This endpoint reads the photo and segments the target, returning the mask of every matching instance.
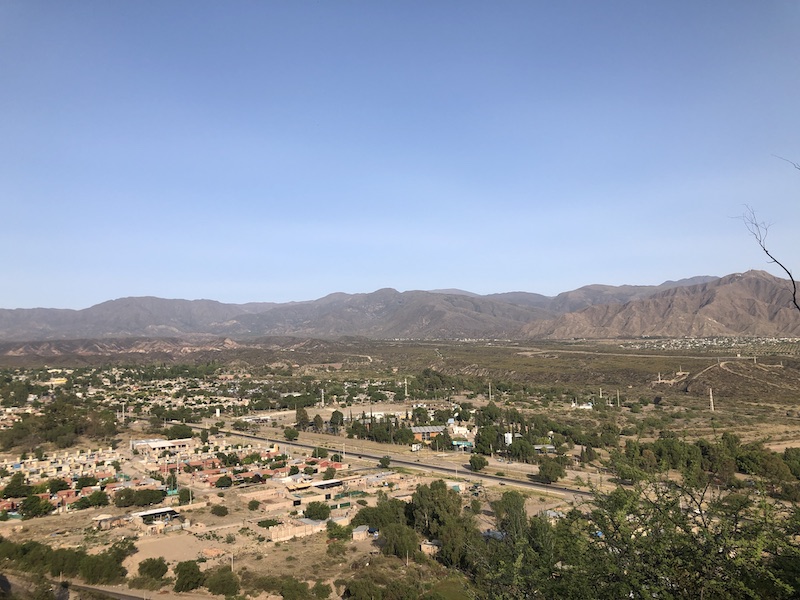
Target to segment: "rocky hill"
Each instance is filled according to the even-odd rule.
[[[388,288],[365,294],[335,293],[313,301],[277,304],[273,303],[228,304],[207,300],[171,300],[149,297],[116,299],[82,310],[44,309],[0,309],[0,341],[11,342],[88,339],[101,340],[132,338],[250,339],[261,336],[289,336],[330,339],[345,336],[358,336],[375,339],[439,339],[604,338],[650,336],[674,337],[720,335],[800,335],[800,315],[790,309],[789,282],[759,271],[721,277],[701,277],[653,286],[587,286],[551,297],[523,291],[483,296],[457,290],[399,292]]]
[[[692,285],[673,287],[648,296],[623,303],[596,305],[574,312],[569,312],[549,320],[529,323],[523,330],[526,337],[557,339],[582,338],[611,338],[648,336],[667,337],[750,336],[800,336],[800,315],[791,305],[791,283],[761,271],[750,271]]]

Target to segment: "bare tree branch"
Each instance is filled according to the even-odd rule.
[[[753,236],[764,253],[767,255],[771,262],[777,265],[786,273],[790,280],[792,285],[792,302],[795,308],[800,312],[800,304],[798,304],[798,293],[797,284],[790,270],[774,257],[766,247],[766,239],[770,225],[763,221],[759,221],[753,208],[745,204],[745,211],[741,217],[742,220],[749,233]],[[800,165],[786,159],[782,159],[792,164],[800,170]]]
[[[788,163],[795,167],[796,169],[800,170],[800,164],[785,158],[778,155],[772,155],[772,156]]]

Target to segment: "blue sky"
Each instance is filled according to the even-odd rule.
[[[783,275],[763,257],[737,217],[748,203],[771,225],[769,249],[800,273],[800,172],[774,155],[800,162],[800,2],[701,2],[470,2],[333,2],[59,2],[9,0],[0,4],[0,201],[1,308],[45,307],[82,308],[113,298],[144,295],[229,302],[311,300],[333,292],[458,288],[480,293],[527,291],[552,295],[588,284],[651,284],[698,275],[722,275],[757,268]]]

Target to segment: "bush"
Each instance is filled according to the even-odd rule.
[[[280,521],[279,521],[272,519],[265,519],[258,522],[258,526],[265,528],[274,527],[272,526],[280,525]]]
[[[205,578],[205,587],[213,594],[218,595],[233,596],[239,592],[240,586],[238,577],[234,574],[229,566],[223,566],[209,573]]]
[[[168,567],[164,558],[162,556],[157,558],[149,558],[142,561],[138,567],[138,572],[140,576],[160,581],[167,572]]]
[[[329,584],[325,584],[320,581],[317,581],[311,590],[311,594],[316,598],[320,600],[324,600],[330,596],[332,592],[332,588]]]
[[[247,505],[248,509],[248,510],[253,511],[257,510],[260,506],[260,501],[256,500],[250,500]]]
[[[220,505],[213,505],[210,510],[211,514],[215,516],[221,517],[228,516],[229,512],[226,506]]]

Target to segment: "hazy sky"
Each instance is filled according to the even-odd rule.
[[[800,171],[772,155],[800,161],[800,1],[781,1],[432,1],[198,1],[142,2],[6,0],[0,4],[0,307],[83,308],[113,298],[145,295],[230,302],[310,300],[332,292],[456,288],[482,293],[528,291],[552,295],[590,283],[650,284],[697,275],[723,275],[755,268],[783,274],[766,260],[736,217],[748,203],[772,226],[768,240],[771,250],[800,273]]]

